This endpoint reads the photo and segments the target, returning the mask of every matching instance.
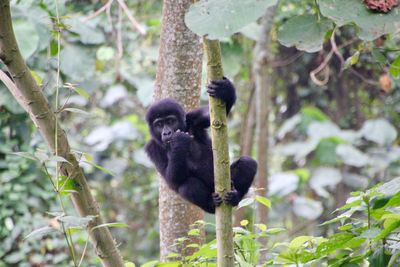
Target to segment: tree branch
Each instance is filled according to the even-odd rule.
[[[89,236],[97,254],[102,261],[103,265],[107,267],[123,267],[124,263],[117,247],[107,227],[102,227],[91,230],[94,226],[96,226],[104,223],[99,212],[98,204],[94,200],[83,172],[71,150],[65,133],[56,122],[56,117],[42,91],[37,84],[22,57],[20,53],[12,27],[12,21],[9,0],[0,0],[0,60],[3,61],[12,77],[16,87],[9,84],[7,86],[23,107],[27,111],[43,137],[52,152],[66,159],[69,162],[60,164],[60,170],[61,174],[69,177],[75,181],[76,187],[73,189],[77,192],[71,194],[74,205],[81,217],[93,216],[93,220],[89,223],[88,230]]]

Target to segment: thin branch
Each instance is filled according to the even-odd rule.
[[[315,76],[319,73],[324,69],[326,68],[331,58],[334,53],[332,49],[325,58],[323,62],[316,68],[310,72],[310,77],[313,82],[318,85],[321,86],[325,85],[329,80],[329,73],[326,73],[326,70],[325,72],[325,76],[323,80],[320,80]]]
[[[96,17],[102,13],[103,12],[107,10],[111,5],[113,1],[114,0],[109,0],[108,2],[99,9],[92,14],[87,17],[84,20],[83,18],[83,22],[86,22]]]
[[[140,34],[145,35],[146,33],[146,29],[141,25],[138,22],[133,16],[129,9],[126,5],[124,1],[125,0],[117,0],[120,5],[123,9],[125,13],[130,21],[133,27],[133,28],[138,30]]]
[[[283,67],[291,64],[301,57],[304,53],[305,52],[301,51],[290,57],[286,59],[279,60],[275,60],[271,62],[270,66],[273,68]]]
[[[352,67],[350,67],[349,70],[356,76],[364,82],[370,85],[377,86],[380,84],[377,81],[369,79],[365,77]]]

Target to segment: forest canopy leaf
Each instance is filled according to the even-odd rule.
[[[352,0],[324,0],[322,1],[318,1],[319,7],[322,14],[332,20],[339,26],[352,23],[356,24],[360,30],[357,36],[366,41],[370,41],[375,39],[384,34],[395,33],[400,26],[400,7],[393,8],[389,13],[385,14],[370,11],[365,6],[362,1]]]
[[[267,8],[276,4],[278,0],[245,0],[241,1],[221,0],[201,0],[191,6],[185,17],[185,22],[189,29],[198,35],[203,36],[207,35],[207,39],[220,39],[231,35],[241,30],[242,28],[250,23],[255,21],[264,14]]]
[[[324,18],[318,19],[317,16],[311,15],[303,15],[290,18],[287,22],[283,24],[278,33],[278,39],[281,44],[288,47],[295,46],[299,50],[303,50],[309,52],[316,52],[322,49],[322,46],[326,32],[332,28],[332,25],[331,21]]]

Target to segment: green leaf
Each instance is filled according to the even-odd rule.
[[[96,28],[92,27],[80,19],[78,18],[73,18],[69,20],[68,21],[68,26],[69,26],[68,30],[75,33],[79,35],[80,39],[80,41],[84,44],[99,44],[104,43],[104,35],[101,30],[97,30]]]
[[[270,228],[266,230],[266,233],[269,234],[275,234],[283,232],[288,230],[285,229],[283,228]]]
[[[395,127],[385,119],[380,118],[378,119],[374,119],[365,121],[362,127],[361,132],[365,139],[372,141],[382,146],[391,144],[391,143],[395,141],[397,137],[397,131]]]
[[[322,15],[331,19],[339,26],[354,23],[359,27],[360,31],[357,36],[366,41],[371,41],[382,35],[396,32],[400,25],[400,8],[398,7],[393,8],[389,13],[383,14],[371,11],[366,8],[363,1],[353,0],[319,0],[318,3]]]
[[[293,249],[297,249],[301,247],[305,243],[313,239],[313,237],[311,236],[300,236],[295,238],[290,242],[289,247]]]
[[[87,99],[91,98],[90,97],[89,93],[83,89],[78,87],[73,87],[73,90],[79,95]]]
[[[199,248],[199,244],[193,243],[191,244],[189,244],[185,247],[188,248]]]
[[[153,261],[151,261],[144,264],[139,267],[154,267],[160,262],[156,260]]]
[[[127,267],[136,267],[136,265],[132,262],[125,262],[124,266]]]
[[[288,47],[295,46],[297,49],[306,51],[311,53],[321,50],[326,32],[332,28],[332,22],[324,18],[317,19],[319,17],[312,15],[303,15],[291,18],[283,24],[279,30],[278,35],[278,41],[283,45]]]
[[[400,56],[398,56],[391,64],[389,68],[389,72],[393,77],[398,78],[396,77],[400,76]]]
[[[330,237],[326,242],[322,242],[318,247],[316,252],[320,255],[329,255],[336,250],[345,248],[343,245],[345,244],[354,237],[354,235],[350,233],[346,232],[342,232],[342,233],[335,234]]]
[[[241,200],[238,205],[238,209],[243,207],[248,206],[254,203],[254,199],[252,198],[245,198]]]
[[[47,226],[40,228],[33,231],[24,238],[25,239],[40,237],[41,238],[45,235],[47,235],[54,232],[58,232],[57,231],[55,228]]]
[[[114,58],[115,50],[111,47],[106,46],[101,46],[98,50],[97,49],[96,56],[98,60],[106,61],[110,60]]]
[[[89,161],[82,161],[89,164],[90,165],[91,165],[99,170],[112,176],[114,176],[116,175],[109,170],[101,166]]]
[[[60,68],[62,72],[70,77],[72,81],[70,82],[81,82],[87,79],[93,78],[95,71],[95,56],[92,49],[84,46],[73,45],[65,45],[63,49],[60,54]]]
[[[53,162],[67,163],[72,164],[64,158],[60,156],[53,155],[49,157],[48,158],[46,161]]]
[[[37,49],[39,44],[39,37],[38,33],[34,24],[28,20],[15,20],[17,21],[13,21],[13,27],[16,37],[18,46],[24,59],[28,59]]]
[[[267,226],[264,224],[254,224],[254,226],[255,226],[260,230],[264,232],[267,230]]]
[[[39,159],[30,153],[26,152],[11,152],[13,153],[9,153],[11,154],[19,156],[25,158],[36,161],[40,160]]]
[[[218,39],[228,37],[234,33],[238,32],[242,28],[248,24],[255,21],[264,14],[267,8],[276,4],[278,0],[244,0],[240,1],[224,0],[200,0],[191,6],[185,17],[185,22],[189,29],[198,35],[203,36],[207,35],[208,39]]]
[[[375,267],[387,267],[391,257],[390,255],[386,253],[384,248],[383,247],[380,249],[378,249],[375,251],[373,253],[368,259],[368,260],[370,264],[368,265]]]
[[[70,111],[69,112],[81,114],[86,115],[90,115],[90,113],[85,111],[81,109],[75,108],[65,108],[62,110],[66,111]]]
[[[191,229],[188,233],[189,236],[199,236],[200,234],[200,230],[198,229]]]
[[[247,226],[249,223],[249,221],[247,220],[242,220],[241,222],[240,220],[240,225],[243,226]]]
[[[359,51],[355,51],[357,52],[353,54],[353,55],[346,59],[345,63],[344,64],[343,69],[347,69],[351,66],[356,64],[357,62],[358,64],[360,53]]]
[[[65,216],[57,218],[59,221],[65,224],[65,228],[85,228],[88,224],[89,222],[93,220],[93,217],[91,216],[82,217],[72,216]]]
[[[104,227],[111,228],[117,227],[118,228],[123,227],[127,227],[129,226],[125,223],[121,223],[115,222],[113,223],[106,223],[98,225],[92,228],[91,227],[91,231],[95,230],[96,229]]]
[[[371,52],[373,57],[374,57],[376,61],[383,65],[385,65],[387,63],[387,59],[386,58],[378,48],[373,48]]]
[[[271,208],[271,201],[267,198],[262,196],[258,196],[258,194],[255,198],[258,202],[269,208]]]

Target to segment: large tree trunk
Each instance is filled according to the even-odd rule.
[[[175,99],[184,106],[186,111],[198,107],[200,93],[202,66],[202,45],[199,37],[190,31],[184,23],[184,15],[192,1],[188,0],[164,0],[162,19],[161,41],[160,46],[154,100],[170,97]],[[191,224],[198,220],[203,219],[204,215],[203,211],[199,208],[190,204],[181,198],[166,185],[164,179],[160,179],[159,198],[160,240],[160,257],[161,261],[167,261],[167,255],[172,252],[182,253],[181,248],[172,246],[175,239],[186,236]]]
[[[74,180],[76,185],[75,190],[71,195],[75,208],[81,217],[93,216],[93,220],[88,224],[88,234],[97,254],[105,267],[123,267],[124,263],[117,247],[107,227],[102,227],[92,230],[93,227],[104,223],[99,211],[98,205],[91,194],[89,186],[83,172],[70,148],[65,132],[60,128],[55,115],[43,93],[34,79],[29,69],[21,56],[12,27],[12,21],[10,11],[10,2],[7,0],[0,0],[0,59],[6,66],[14,81],[16,86],[3,75],[2,79],[6,83],[9,90],[28,113],[52,152],[66,159],[68,163],[61,163],[61,174],[69,177]]]
[[[268,184],[268,148],[269,133],[268,120],[270,109],[270,91],[272,86],[271,71],[269,64],[272,58],[271,49],[271,43],[270,34],[276,6],[267,9],[266,13],[262,18],[262,30],[254,49],[254,63],[253,68],[256,87],[256,141],[258,168],[258,172],[256,176],[256,186],[258,189],[256,194],[265,197],[267,196]],[[268,216],[268,211],[267,207],[260,203],[256,203],[256,217],[255,222],[258,224],[267,224]],[[258,241],[265,247],[267,243],[266,238],[262,238]],[[264,261],[266,253],[261,253],[260,262]]]

